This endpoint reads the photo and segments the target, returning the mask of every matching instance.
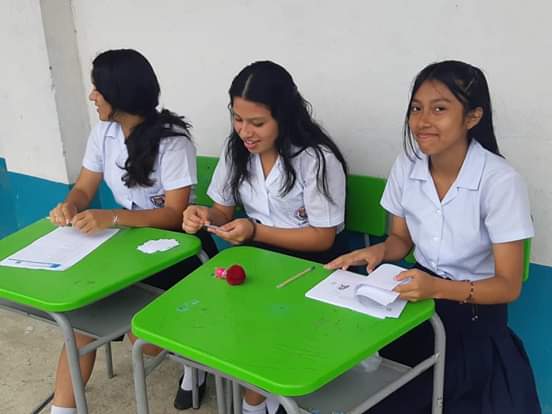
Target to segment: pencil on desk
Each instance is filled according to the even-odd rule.
[[[296,274],[285,280],[276,286],[277,288],[281,288],[292,282],[302,276],[315,269],[314,265]]]

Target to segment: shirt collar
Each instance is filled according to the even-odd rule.
[[[473,190],[477,190],[482,176],[485,163],[485,150],[476,140],[472,139],[468,148],[467,154],[454,185],[457,187]],[[422,153],[423,154],[419,154],[420,158],[415,158],[414,165],[409,177],[411,179],[425,181],[431,180],[431,176],[429,171],[428,156]]]
[[[105,137],[114,139],[118,137],[121,131],[121,128],[119,123],[113,121],[109,121],[109,123],[104,134]]]

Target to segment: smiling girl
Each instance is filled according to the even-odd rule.
[[[405,153],[400,155],[393,165],[381,203],[391,216],[389,236],[384,243],[355,251],[332,261],[327,268],[342,268],[363,264],[371,271],[382,262],[401,260],[414,247],[415,267],[400,274],[397,279],[410,281],[395,289],[403,299],[414,301],[432,298],[436,300],[436,309],[446,328],[446,347],[444,413],[499,413],[504,414],[541,413],[531,368],[521,341],[507,326],[507,303],[514,301],[520,294],[523,269],[523,240],[534,236],[526,186],[520,176],[499,153],[493,127],[490,97],[486,79],[480,69],[459,61],[445,61],[427,66],[418,75],[414,83],[405,121]],[[379,404],[368,412],[397,413],[431,413],[430,401],[432,387],[431,370]],[[411,366],[428,357],[433,351],[433,333],[427,322],[380,353],[385,356]]]
[[[220,158],[207,193],[214,201],[213,207],[190,206],[184,212],[183,227],[186,232],[195,233],[208,224],[220,225],[217,229],[209,227],[209,231],[233,244],[245,243],[317,261],[324,262],[337,255],[336,235],[342,230],[344,221],[346,168],[345,160],[333,141],[311,117],[310,108],[299,92],[290,74],[282,67],[270,61],[254,62],[246,67],[235,77],[229,90],[232,121],[232,131]],[[249,390],[245,393],[244,413],[265,413],[264,396]],[[243,206],[247,217],[234,219],[235,208],[238,204]]]

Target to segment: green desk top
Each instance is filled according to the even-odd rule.
[[[28,305],[43,311],[62,312],[73,310],[94,302],[113,293],[123,289],[183,259],[197,254],[202,246],[198,238],[186,234],[150,228],[123,229],[83,259],[65,271],[52,271],[40,269],[24,269],[0,266],[0,298]],[[5,238],[0,241],[0,260],[14,253],[55,228],[48,220],[43,219]],[[179,246],[164,252],[146,254],[137,250],[137,246],[147,241],[162,238],[172,238],[180,242]]]
[[[433,300],[408,304],[400,318],[380,320],[349,310],[306,298],[303,294],[332,272],[317,264],[315,269],[279,290],[276,285],[313,264],[304,260],[250,247],[233,247],[220,253],[136,314],[132,322],[132,332],[144,340],[276,394],[287,396],[305,395],[316,390],[423,321],[432,317],[434,307]],[[227,267],[232,264],[240,264],[246,269],[247,279],[243,285],[232,286],[212,275],[215,266]]]

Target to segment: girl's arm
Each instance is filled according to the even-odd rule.
[[[187,206],[191,187],[185,187],[177,189],[165,191],[165,203],[164,207],[144,210],[107,209],[92,209],[83,211],[75,215],[71,223],[74,227],[87,234],[103,229],[115,226],[132,227],[152,227],[171,230],[176,230],[180,228],[182,213]]]
[[[252,241],[269,244],[290,250],[303,251],[322,251],[330,249],[334,242],[336,234],[336,227],[323,228],[310,226],[296,229],[289,229],[272,227],[261,224],[255,224],[256,229]]]
[[[81,211],[87,208],[95,195],[102,179],[101,173],[91,171],[83,167],[75,184],[67,196],[64,202],[58,204],[55,208],[50,211],[50,219],[54,224],[62,226],[70,224],[76,214]]]
[[[477,282],[453,281],[432,277],[419,270],[411,270],[401,273],[397,279],[401,280],[411,277],[410,282],[395,289],[404,299],[415,300],[430,298],[447,299],[461,302],[465,301],[478,304],[493,304],[508,303],[517,299],[521,291],[521,287],[523,268],[523,252],[524,244],[522,240],[492,245],[495,264],[495,276]]]
[[[344,270],[351,266],[355,266],[366,265],[367,271],[371,272],[383,261],[397,261],[403,259],[413,247],[413,243],[404,218],[390,214],[390,226],[389,235],[384,242],[348,253],[337,258],[326,265],[327,268],[332,269],[340,268]]]

